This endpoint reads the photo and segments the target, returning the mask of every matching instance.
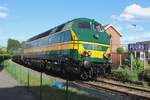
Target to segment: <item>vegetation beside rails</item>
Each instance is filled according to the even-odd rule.
[[[132,67],[132,71],[131,68],[128,66],[130,66],[129,63],[126,62],[126,66],[124,63],[124,65],[117,68],[118,69],[113,69],[111,74],[107,76],[105,76],[105,77],[120,81],[125,82],[135,83],[139,85],[143,85],[147,87],[149,85],[150,87],[150,66],[144,67],[143,61],[138,60],[134,60],[132,63],[133,69]],[[148,85],[145,85],[146,84]]]
[[[38,97],[40,97],[40,89],[42,88],[42,100],[66,100],[66,94],[65,87],[60,88],[52,87],[52,81],[45,78],[42,79],[42,86],[41,88],[40,85],[40,73],[37,72],[30,69],[28,69],[22,66],[12,62],[11,60],[8,60],[4,62],[5,70],[13,77],[19,82],[20,82],[22,86],[28,87],[28,81],[29,83],[29,90]],[[74,92],[70,90],[69,89],[68,96],[69,96],[69,100],[99,100],[99,98],[93,97],[82,93]],[[28,76],[28,74],[29,75],[29,79]],[[28,73],[29,70],[29,74]]]
[[[124,68],[119,68],[116,70],[112,70],[111,77],[114,79],[121,81],[128,81],[129,80],[138,81],[138,77],[137,73],[133,72],[131,72],[128,68],[122,69]]]
[[[8,59],[10,59],[12,57],[8,54],[0,54],[0,63],[5,60]]]

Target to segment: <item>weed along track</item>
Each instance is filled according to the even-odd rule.
[[[95,82],[90,82],[80,81],[76,82],[76,83],[89,88],[93,88],[98,90],[105,89],[103,90],[108,90],[112,92],[124,94],[128,96],[136,98],[135,100],[150,100],[150,89],[147,89],[139,87],[131,86],[119,83],[116,83],[109,81],[99,79]]]

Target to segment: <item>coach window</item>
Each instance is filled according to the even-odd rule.
[[[69,31],[65,31],[64,30],[63,35],[64,33],[63,42],[70,41],[72,40],[71,36],[71,32]]]

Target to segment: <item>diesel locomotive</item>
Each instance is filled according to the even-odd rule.
[[[51,29],[47,31],[37,35],[29,39],[22,45],[14,50],[12,60],[18,63],[21,63],[30,66],[35,67],[41,70],[50,72],[52,71],[63,74],[68,73],[78,75],[84,80],[90,79],[105,73],[110,73],[111,71],[111,65],[110,46],[110,42],[111,36],[107,33],[104,30],[103,26],[95,20],[86,18],[78,18],[73,20],[72,20]]]

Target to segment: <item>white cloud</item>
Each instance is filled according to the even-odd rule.
[[[0,6],[0,18],[6,18],[8,14],[8,8],[6,7]]]
[[[132,5],[127,6],[122,13],[118,16],[116,15],[112,15],[111,18],[119,20],[131,21],[132,20],[139,19],[150,20],[150,7],[144,7],[146,8],[139,6],[141,5],[136,4],[132,4]]]
[[[6,7],[0,6],[0,10],[4,10],[7,11],[9,9]]]
[[[132,42],[133,43],[141,41],[150,41],[150,32],[145,33],[140,35],[132,35],[125,37],[122,38],[122,43],[131,43]]]

